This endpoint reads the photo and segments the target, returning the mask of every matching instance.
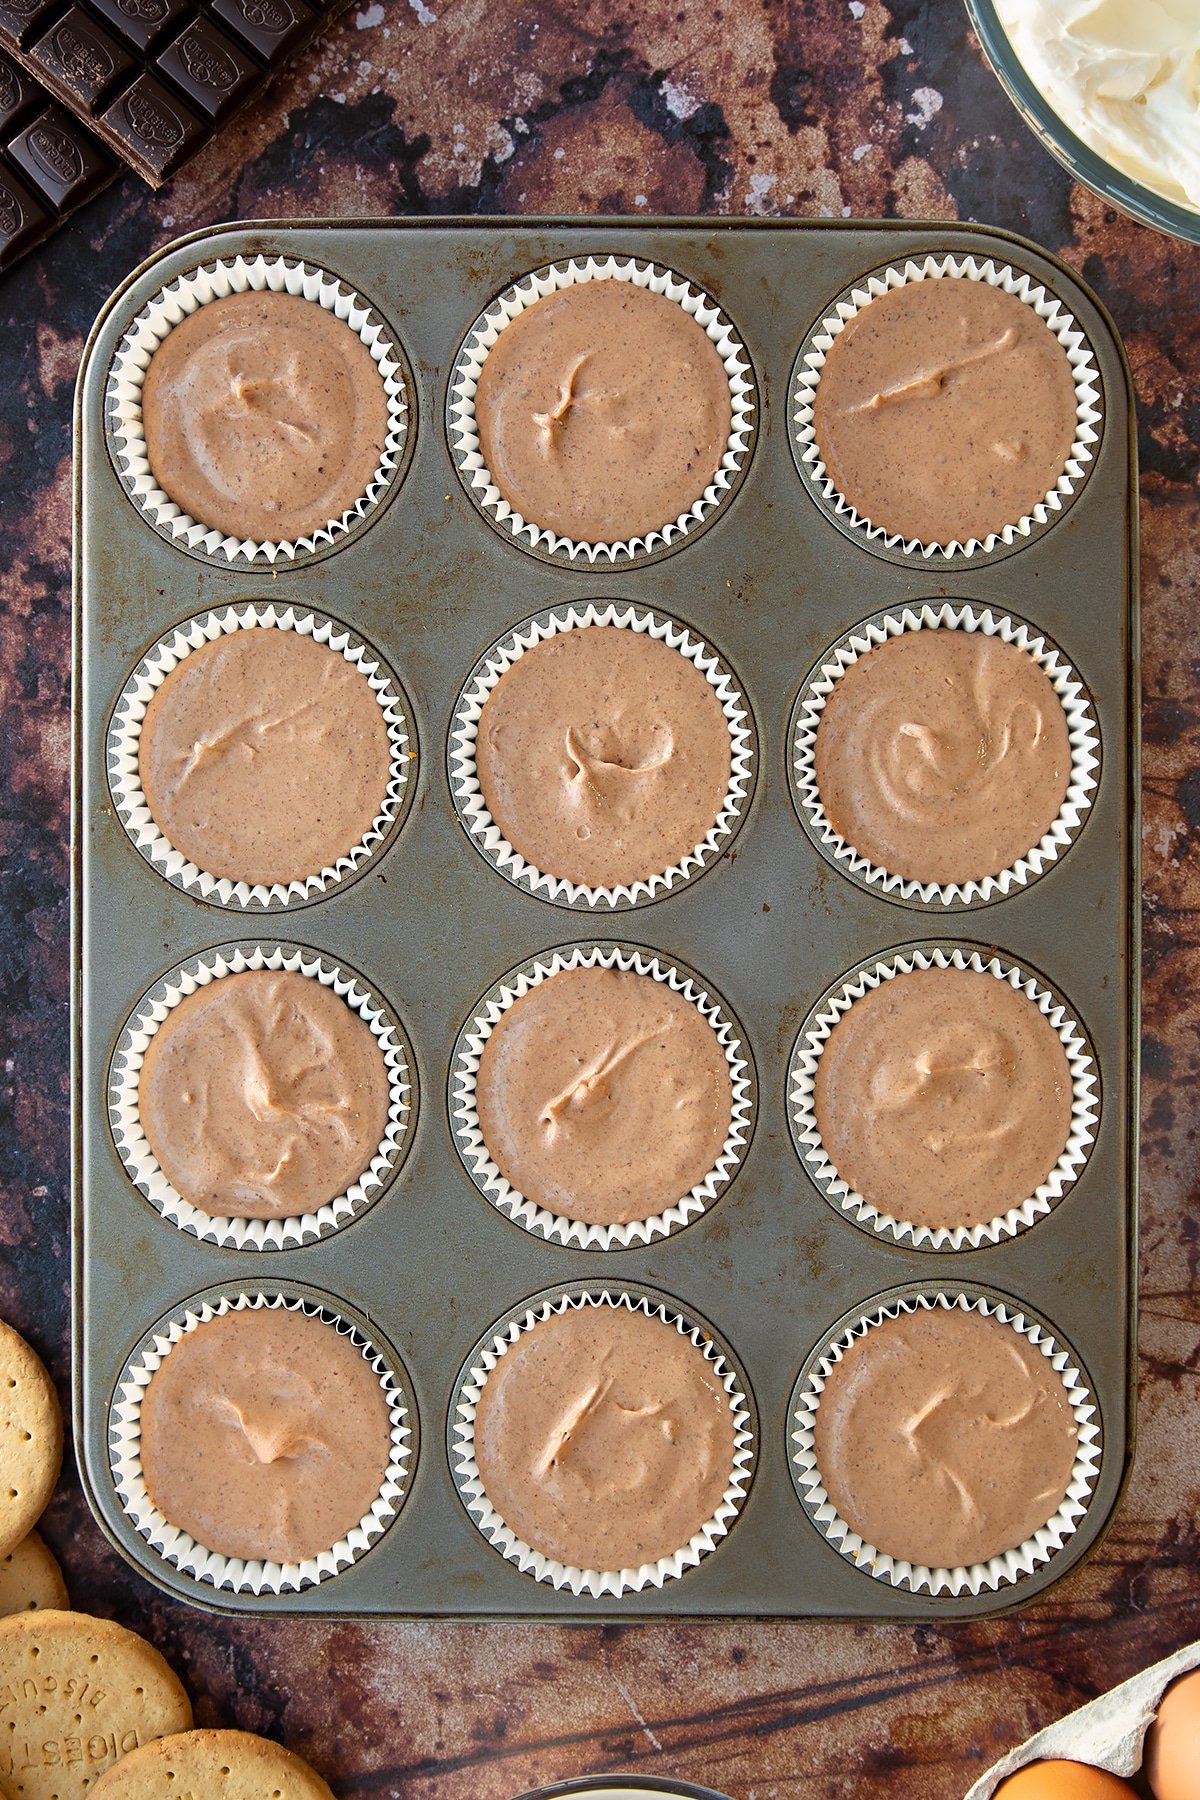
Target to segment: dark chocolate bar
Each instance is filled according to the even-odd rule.
[[[65,109],[49,101],[46,92],[22,69],[0,53],[0,270],[7,266],[49,233],[67,214],[111,182],[119,172],[119,165],[106,148]]]
[[[0,0],[0,270],[8,265],[127,165],[157,187],[266,86],[280,66],[315,37],[349,0]]]

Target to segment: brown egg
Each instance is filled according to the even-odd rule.
[[[1160,1704],[1156,1720],[1146,1738],[1144,1770],[1156,1800],[1200,1800],[1200,1669],[1181,1678],[1172,1685]]]
[[[1052,1760],[1028,1765],[1006,1780],[996,1789],[994,1800],[1135,1800],[1135,1790],[1125,1781],[1105,1771],[1073,1761]]]

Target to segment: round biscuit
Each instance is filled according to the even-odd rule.
[[[327,1783],[300,1757],[276,1743],[250,1733],[234,1730],[201,1729],[158,1740],[123,1759],[106,1774],[91,1792],[90,1800],[334,1800]]]
[[[49,1373],[30,1345],[12,1328],[0,1320],[0,1555],[6,1554],[25,1538],[45,1509],[59,1475],[62,1460],[63,1432],[61,1409]]]
[[[0,1619],[21,1612],[47,1609],[65,1611],[70,1604],[61,1570],[55,1557],[36,1531],[32,1531],[6,1555],[0,1556]]]
[[[101,1775],[126,1754],[163,1735],[189,1730],[192,1722],[191,1706],[181,1683],[155,1648],[117,1623],[74,1612],[48,1610],[20,1613],[0,1622],[0,1784],[14,1800],[82,1800],[93,1792]]]

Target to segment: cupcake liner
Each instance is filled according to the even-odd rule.
[[[744,1033],[723,1002],[676,962],[667,962],[637,947],[592,942],[551,951],[509,972],[485,995],[459,1035],[451,1063],[450,1111],[456,1148],[476,1187],[498,1210],[531,1233],[567,1246],[601,1250],[621,1249],[671,1235],[705,1212],[731,1182],[749,1143],[756,1112],[755,1084]],[[597,1225],[555,1213],[526,1197],[509,1183],[487,1151],[476,1106],[476,1081],[484,1045],[502,1016],[516,1000],[562,970],[595,967],[634,972],[664,983],[692,1003],[715,1032],[728,1064],[732,1090],[731,1125],[713,1168],[677,1202],[661,1212],[627,1224]]]
[[[109,1071],[109,1120],[118,1152],[132,1182],[166,1220],[202,1241],[243,1250],[284,1250],[328,1237],[358,1217],[378,1200],[401,1166],[410,1141],[417,1100],[412,1053],[401,1025],[386,1003],[360,975],[311,950],[277,943],[251,941],[212,948],[169,971],[137,1004],[120,1033]],[[255,1219],[210,1215],[184,1199],[170,1183],[154,1155],[141,1124],[138,1094],[140,1073],[148,1045],[170,1011],[191,993],[231,974],[262,969],[296,971],[331,988],[363,1019],[380,1045],[388,1073],[389,1099],[386,1133],[368,1167],[346,1191],[313,1212],[279,1218]]]
[[[718,305],[700,289],[665,267],[618,257],[588,257],[559,262],[526,275],[495,299],[473,326],[456,358],[447,398],[447,433],[461,482],[480,512],[522,548],[560,562],[580,564],[640,562],[674,547],[713,517],[730,500],[749,462],[758,402],[749,354]],[[719,353],[729,381],[732,412],[731,428],[722,461],[713,479],[688,512],[643,536],[610,543],[575,541],[523,517],[505,501],[482,457],[475,410],[475,395],[484,361],[503,330],[532,303],[557,291],[592,280],[619,280],[670,298],[701,325]]]
[[[926,943],[868,961],[833,986],[812,1010],[798,1034],[788,1069],[789,1119],[795,1151],[824,1198],[853,1222],[890,1241],[923,1250],[954,1251],[977,1248],[1014,1237],[1047,1215],[1081,1174],[1097,1132],[1100,1110],[1099,1065],[1088,1036],[1059,994],[1008,958],[970,947]],[[1026,995],[1056,1031],[1066,1055],[1073,1085],[1069,1139],[1051,1172],[1030,1197],[984,1224],[957,1227],[918,1225],[883,1212],[856,1191],[838,1173],[821,1139],[813,1101],[818,1064],[836,1023],[865,992],[900,974],[931,968],[986,972]]]
[[[1058,298],[1020,269],[988,259],[931,255],[872,272],[841,296],[811,330],[797,358],[793,379],[793,455],[810,491],[838,522],[876,549],[929,559],[962,560],[1017,546],[1054,522],[1088,475],[1102,427],[1102,394],[1098,368],[1086,336]],[[949,277],[984,282],[1018,298],[1042,319],[1064,348],[1072,369],[1076,400],[1076,434],[1066,465],[1056,484],[1030,512],[984,538],[945,544],[903,538],[859,514],[828,475],[817,445],[813,423],[813,401],[829,348],[852,318],[887,290],[914,282]]]
[[[141,659],[119,695],[108,730],[106,757],[109,787],[116,813],[142,856],[173,885],[211,903],[232,908],[274,910],[301,905],[328,894],[360,870],[388,842],[406,814],[414,789],[410,766],[415,761],[410,710],[395,675],[364,640],[323,614],[269,603],[253,603],[199,614],[166,634]],[[172,845],[151,815],[141,781],[138,759],[142,727],[149,702],[171,671],[194,651],[224,635],[247,629],[292,631],[338,652],[365,677],[383,713],[390,746],[390,775],[382,807],[364,837],[335,864],[288,883],[256,884],[220,877],[201,868]]]
[[[399,1360],[383,1352],[361,1326],[347,1318],[333,1299],[293,1288],[289,1291],[247,1292],[232,1288],[201,1295],[156,1325],[127,1362],[115,1386],[109,1417],[109,1467],[120,1503],[137,1532],[169,1564],[198,1582],[239,1593],[280,1595],[300,1591],[323,1581],[360,1559],[396,1516],[405,1499],[416,1450],[416,1416]],[[231,1558],[198,1544],[187,1532],[170,1524],[147,1494],[141,1463],[141,1407],[149,1382],[176,1344],[200,1325],[231,1312],[268,1307],[299,1311],[328,1323],[360,1349],[378,1376],[389,1406],[391,1453],[378,1498],[355,1528],[318,1556],[296,1563]]]
[[[114,464],[127,494],[163,536],[187,549],[231,564],[286,562],[327,549],[375,511],[383,497],[396,486],[410,445],[409,412],[413,387],[403,357],[386,326],[368,301],[322,267],[262,256],[222,258],[181,275],[146,303],[119,344],[109,373],[106,403],[107,423]],[[158,485],[150,468],[142,420],[142,388],[152,355],[171,329],[203,304],[232,294],[265,290],[306,298],[344,321],[363,342],[378,367],[387,398],[389,428],[378,467],[366,491],[352,507],[307,537],[271,542],[238,539],[187,515]]]
[[[481,852],[497,871],[523,890],[565,907],[622,910],[649,902],[692,881],[727,850],[750,804],[758,748],[749,704],[731,670],[711,648],[672,618],[619,602],[589,602],[540,612],[493,646],[468,677],[455,708],[448,749],[448,769],[454,803],[462,823]],[[590,886],[548,874],[531,865],[505,838],[485,805],[477,773],[475,748],[482,707],[504,673],[530,649],[562,632],[603,624],[645,633],[679,651],[705,676],[721,704],[732,740],[730,784],[717,819],[704,840],[678,863],[650,877],[612,887]]]
[[[874,615],[834,644],[802,686],[789,727],[791,792],[803,827],[820,852],[840,871],[866,890],[903,903],[946,908],[979,907],[1027,886],[1063,855],[1086,821],[1098,787],[1101,761],[1099,733],[1089,695],[1078,675],[1047,636],[1012,616],[950,602],[927,604]],[[891,872],[857,851],[830,823],[822,803],[815,773],[815,744],[824,708],[838,681],[857,659],[891,638],[922,629],[960,630],[997,638],[1026,652],[1047,674],[1066,716],[1071,762],[1068,787],[1060,812],[1042,838],[1004,871],[977,879],[947,884],[925,883]]]
[[[889,1296],[833,1331],[809,1359],[795,1387],[789,1409],[792,1480],[808,1516],[837,1551],[873,1578],[916,1593],[926,1588],[932,1596],[989,1593],[1028,1576],[1063,1548],[1086,1514],[1099,1469],[1102,1446],[1098,1410],[1087,1379],[1071,1349],[1061,1344],[1043,1322],[1013,1301],[971,1290],[924,1291],[914,1289]],[[1051,1518],[1022,1544],[986,1562],[966,1566],[930,1568],[887,1555],[861,1538],[835,1509],[821,1481],[814,1448],[816,1415],[828,1375],[856,1338],[889,1317],[937,1308],[977,1312],[1011,1326],[1039,1348],[1063,1381],[1077,1427],[1077,1451],[1066,1496]]]
[[[495,1549],[524,1573],[560,1589],[597,1598],[657,1588],[695,1567],[729,1531],[746,1497],[754,1467],[756,1427],[747,1384],[732,1355],[705,1324],[692,1322],[670,1299],[647,1290],[590,1288],[579,1283],[521,1304],[495,1326],[472,1354],[459,1377],[449,1411],[448,1436],[452,1471],[459,1495],[474,1524]],[[586,1306],[614,1306],[660,1318],[690,1338],[716,1369],[727,1392],[734,1419],[735,1454],[728,1484],[716,1513],[678,1551],[649,1565],[612,1571],[585,1570],[550,1559],[521,1540],[501,1518],[484,1491],[474,1452],[474,1424],[480,1394],[492,1370],[523,1333],[551,1316]]]

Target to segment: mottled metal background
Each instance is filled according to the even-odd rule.
[[[503,1800],[536,1783],[605,1768],[684,1776],[750,1800],[955,1800],[1003,1747],[1200,1633],[1197,1388],[1200,1377],[1200,1107],[1200,642],[1195,591],[1200,570],[1200,254],[1125,221],[1070,181],[1026,133],[981,61],[956,0],[589,0],[379,0],[344,16],[320,51],[157,197],[128,179],[0,283],[0,699],[0,1110],[0,1314],[28,1334],[68,1393],[68,883],[70,418],[73,380],[83,340],[102,299],[133,264],[174,235],[229,218],[473,211],[841,214],[976,219],[1026,232],[1079,270],[1113,311],[1133,361],[1141,412],[1145,702],[1145,1014],[1140,1453],[1112,1534],[1088,1564],[1024,1614],[943,1629],[791,1624],[701,1628],[333,1627],[228,1623],[164,1601],[108,1551],[68,1476],[45,1523],[78,1603],[148,1631],[190,1684],[200,1721],[266,1730],[312,1758],[344,1799]]]

